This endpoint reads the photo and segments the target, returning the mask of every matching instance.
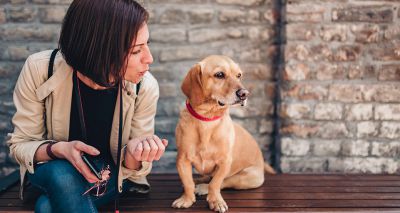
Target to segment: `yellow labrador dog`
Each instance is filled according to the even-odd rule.
[[[250,92],[244,88],[241,82],[242,72],[238,65],[229,57],[216,55],[211,55],[193,66],[183,81],[181,88],[187,99],[186,108],[181,111],[180,118],[176,128],[176,142],[178,150],[177,161],[177,169],[184,188],[184,194],[173,202],[172,207],[179,208],[188,208],[196,201],[195,194],[202,195],[206,194],[210,209],[219,212],[226,212],[229,208],[221,195],[221,189],[227,188],[242,189],[249,189],[261,186],[264,181],[264,172],[275,173],[272,167],[265,163],[259,146],[252,136],[241,126],[233,122],[229,114],[229,107],[233,105],[244,105]],[[192,175],[192,164],[202,177],[194,181]]]

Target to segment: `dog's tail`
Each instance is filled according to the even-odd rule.
[[[264,172],[271,174],[276,174],[276,172],[269,164],[265,163],[264,164]]]

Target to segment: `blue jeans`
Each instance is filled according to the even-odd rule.
[[[100,197],[93,196],[89,193],[85,195],[81,195],[93,185],[86,181],[86,179],[73,167],[71,163],[66,160],[53,160],[46,163],[36,165],[35,172],[34,174],[28,173],[28,177],[33,186],[39,188],[42,194],[35,203],[35,212],[41,213],[60,212],[67,212],[71,213],[76,212],[80,212],[84,213],[89,212],[97,212],[97,207],[104,205],[114,200],[116,193],[115,185],[116,173],[116,169],[113,162],[107,163],[110,165],[111,173],[110,179],[108,182],[106,191],[104,195]],[[101,169],[104,163],[99,160],[94,160],[95,164]],[[130,186],[130,181],[125,181],[123,184],[123,189],[125,190]]]

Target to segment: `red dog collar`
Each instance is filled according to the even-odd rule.
[[[211,118],[207,118],[195,112],[191,105],[190,104],[188,100],[186,102],[186,107],[188,111],[189,111],[192,116],[202,121],[213,121],[217,120],[221,118],[221,116],[216,116]]]

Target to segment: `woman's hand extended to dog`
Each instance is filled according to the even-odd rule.
[[[82,159],[81,154],[84,153],[95,156],[101,153],[96,148],[79,141],[71,141],[69,142],[59,142],[53,145],[52,149],[54,153],[57,157],[66,159],[81,173],[88,182],[93,183],[98,181],[97,177],[93,174],[89,168]],[[103,174],[103,179],[109,179],[109,171],[107,174]]]
[[[157,136],[155,135],[151,135],[153,136],[147,136],[135,138],[130,140],[127,145],[125,157],[125,161],[130,162],[133,160],[137,162],[145,161],[147,162],[158,161],[164,153],[167,145],[168,145],[168,141],[165,139],[161,139]]]

